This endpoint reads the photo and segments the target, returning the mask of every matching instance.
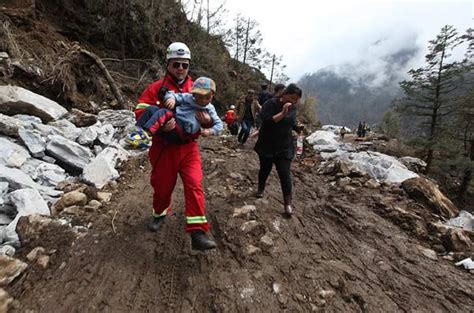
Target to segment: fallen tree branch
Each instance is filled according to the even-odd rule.
[[[79,51],[84,54],[88,56],[95,61],[95,62],[101,70],[109,84],[111,90],[118,102],[120,110],[125,108],[125,102],[118,87],[104,64],[100,58],[100,57],[93,53],[89,51],[82,48],[80,48]]]

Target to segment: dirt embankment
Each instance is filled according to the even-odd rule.
[[[474,294],[471,274],[454,267],[453,263],[440,257],[436,261],[422,254],[430,243],[414,233],[404,220],[397,218],[398,208],[409,210],[411,202],[400,189],[388,187],[373,189],[359,186],[353,191],[332,185],[329,177],[317,175],[318,159],[311,157],[296,161],[293,165],[296,213],[293,219],[284,219],[280,214],[282,207],[279,184],[275,172],[271,175],[264,199],[256,200],[253,196],[258,170],[257,156],[250,148],[236,149],[233,142],[220,137],[201,141],[208,215],[212,224],[212,234],[218,243],[217,250],[205,253],[191,251],[188,236],[184,233],[183,192],[181,185],[176,188],[173,203],[174,210],[159,233],[150,233],[144,228],[151,209],[151,189],[148,183],[148,164],[145,157],[129,161],[111,203],[99,212],[82,219],[82,224],[93,223],[86,236],[74,242],[62,238],[60,233],[48,232],[36,242],[30,242],[19,254],[25,254],[38,245],[57,250],[46,271],[31,265],[25,274],[8,288],[8,292],[20,302],[13,311],[64,312],[102,311],[107,312],[185,312],[286,311],[425,312],[470,312],[474,306]],[[255,211],[236,217],[233,211],[247,204],[256,206]]]

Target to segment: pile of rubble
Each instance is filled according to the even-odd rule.
[[[446,258],[458,259],[462,257],[469,257],[474,250],[474,219],[470,213],[461,211],[441,192],[436,184],[428,179],[421,177],[417,174],[423,171],[426,166],[425,162],[419,159],[411,157],[397,158],[373,151],[368,151],[369,142],[361,146],[341,142],[331,127],[329,131],[317,131],[306,138],[309,144],[313,145],[314,150],[319,152],[323,161],[318,170],[318,174],[325,175],[329,181],[329,184],[347,193],[356,193],[358,188],[362,186],[373,189],[380,188],[388,190],[392,195],[405,194],[412,200],[413,204],[408,203],[410,211],[404,210],[398,205],[381,201],[376,205],[378,213],[392,220],[406,230],[413,233],[418,237],[430,240],[438,253],[446,254]]]
[[[10,251],[21,244],[15,229],[20,217],[35,214],[48,215],[63,212],[76,212],[80,208],[91,209],[98,208],[101,204],[96,191],[89,191],[102,188],[120,176],[116,169],[129,155],[123,139],[134,125],[134,115],[130,110],[103,110],[97,115],[85,113],[74,109],[69,112],[57,103],[20,87],[10,86],[0,86],[0,251]],[[107,196],[101,195],[105,200]]]
[[[319,152],[323,160],[327,161],[332,160],[339,160],[346,164],[352,171],[369,175],[378,182],[399,183],[411,178],[418,177],[418,174],[408,169],[406,165],[421,171],[426,165],[424,161],[412,157],[408,157],[400,159],[381,153],[367,150],[371,144],[370,142],[361,142],[357,145],[341,142],[335,132],[322,130],[315,132],[308,137],[306,139],[315,151]],[[326,166],[324,162],[321,166]]]

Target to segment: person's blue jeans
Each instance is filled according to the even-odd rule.
[[[253,121],[244,119],[244,120],[241,121],[241,128],[240,132],[238,136],[238,142],[242,144],[244,144],[247,140],[249,136],[251,128],[252,128]]]

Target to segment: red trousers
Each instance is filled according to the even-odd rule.
[[[181,145],[169,144],[160,141],[154,142],[149,152],[149,156],[152,167],[151,180],[151,184],[154,190],[153,201],[153,217],[165,216],[169,211],[173,191],[176,184],[178,172],[182,180],[184,188],[186,224],[186,232],[190,232],[196,230],[209,231],[209,225],[205,216],[204,195],[202,184],[203,176],[199,151],[197,142],[193,142]]]

